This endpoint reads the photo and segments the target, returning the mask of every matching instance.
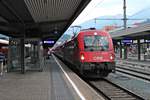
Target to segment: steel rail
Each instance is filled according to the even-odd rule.
[[[103,80],[93,81],[88,81],[89,85],[90,85],[98,92],[102,95],[108,100],[123,100],[121,99],[130,100],[146,100],[140,96],[139,96],[131,91],[124,88],[114,83],[113,83],[110,81],[106,79],[101,79]]]

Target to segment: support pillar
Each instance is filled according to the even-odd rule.
[[[41,70],[42,66],[41,68],[42,59],[39,58],[41,58],[40,51],[40,41],[37,41],[37,50],[38,54],[37,52],[38,56],[37,55],[38,59],[37,57],[38,61],[37,63],[39,67],[39,70]]]
[[[33,44],[33,57],[35,60],[36,56],[36,46],[37,45]]]
[[[124,44],[124,59],[127,59],[127,46],[128,45]]]
[[[7,68],[7,72],[10,72],[12,66],[11,53],[11,46],[13,41],[10,37],[9,41],[8,52],[8,58],[7,62],[8,62]]]
[[[147,43],[147,48],[149,48],[149,43]]]
[[[140,39],[137,40],[138,52],[138,60],[141,60],[141,56],[140,47],[141,49],[140,44]]]
[[[120,51],[120,58],[122,58],[122,44],[120,39],[120,47],[119,45]]]
[[[36,55],[36,44],[33,43],[33,63],[36,63],[37,60]]]
[[[21,65],[21,73],[24,74],[25,72],[24,59],[24,38],[22,38],[20,39],[20,43],[21,53],[20,51],[21,55],[20,63]]]

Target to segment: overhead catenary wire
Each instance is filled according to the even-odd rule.
[[[94,19],[95,25],[96,27],[96,20],[123,20],[123,24],[124,23],[123,25],[125,30],[127,26],[127,20],[145,20],[145,18],[143,19],[142,17],[141,19],[139,18],[135,19],[137,18],[127,18],[126,13],[126,0],[123,0],[123,13],[124,11],[123,16],[125,17],[121,18],[107,18],[103,19],[105,18],[101,19],[96,18]],[[146,9],[142,10],[139,12],[133,15],[134,16],[138,14],[143,12],[143,11]],[[149,8],[149,7],[148,6],[148,8]],[[130,15],[130,17],[131,17],[131,16]]]
[[[122,18],[95,18],[95,20],[125,20]],[[127,20],[144,20],[146,19],[141,19],[131,18],[127,18]]]
[[[98,6],[103,3],[104,0],[101,0],[100,2],[91,9],[90,8],[90,12],[89,10],[87,14],[86,12],[86,15],[82,17],[82,18],[89,15],[91,12],[92,11]]]
[[[139,11],[135,13],[131,16],[129,17],[132,17],[144,12],[145,10],[150,9],[149,5],[148,7],[146,7],[140,11]],[[146,19],[145,17],[144,19]]]

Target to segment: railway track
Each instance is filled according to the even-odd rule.
[[[138,71],[131,69],[118,66],[117,65],[116,71],[130,75],[135,77],[149,81],[150,81],[150,77],[149,79],[150,74],[149,73],[145,73],[140,71]]]
[[[88,83],[98,92],[102,95],[108,100],[146,100],[141,97],[135,94],[130,91],[119,86],[113,83],[106,79],[101,79],[103,80],[93,81],[89,81]]]
[[[150,75],[150,73],[146,72],[145,72],[142,70],[136,70],[132,68],[128,67],[122,67],[122,65],[117,65],[116,67],[121,69],[128,70],[130,71],[139,73],[145,75]]]

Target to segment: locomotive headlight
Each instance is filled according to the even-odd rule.
[[[85,59],[85,58],[83,54],[82,53],[80,57],[82,61],[83,60]]]
[[[110,56],[111,61],[112,60],[114,59],[114,55],[112,53]]]
[[[111,61],[113,58],[113,56],[111,54],[110,57]]]

